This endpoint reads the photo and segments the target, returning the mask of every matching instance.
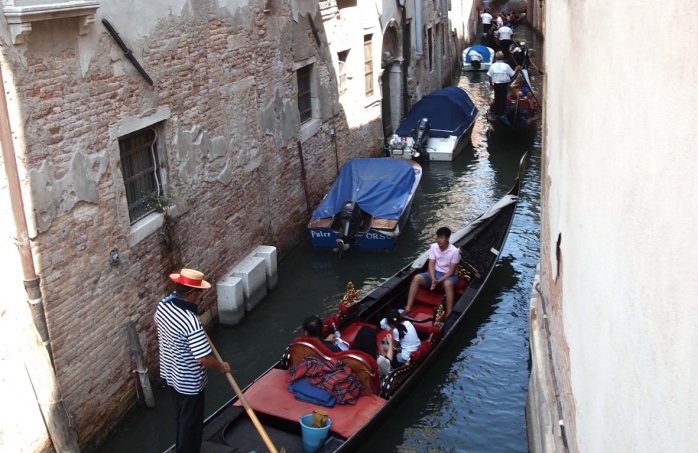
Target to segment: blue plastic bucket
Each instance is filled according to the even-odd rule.
[[[313,453],[323,445],[328,435],[332,421],[328,416],[326,424],[323,428],[316,428],[312,426],[313,413],[301,416],[300,421],[302,432],[302,439],[303,447],[306,453]]]

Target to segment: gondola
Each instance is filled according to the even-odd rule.
[[[444,294],[421,289],[409,317],[418,331],[421,343],[408,362],[380,378],[375,358],[357,350],[350,349],[337,353],[330,352],[320,341],[306,337],[296,338],[290,344],[279,361],[244,389],[245,398],[276,448],[291,453],[304,451],[300,418],[321,407],[331,419],[327,437],[321,441],[318,452],[355,451],[367,434],[385,420],[397,401],[414,386],[461,324],[489,278],[499,258],[511,226],[518,200],[527,154],[521,158],[518,175],[512,189],[486,212],[464,228],[452,234],[451,241],[461,252],[455,303],[451,315],[446,319]],[[351,345],[360,327],[369,326],[379,332],[385,332],[379,327],[388,310],[404,307],[409,286],[413,277],[424,270],[429,257],[426,252],[360,299],[350,282],[336,314],[325,320],[325,330],[339,332],[342,340]],[[351,368],[352,375],[361,382],[361,394],[350,404],[324,407],[297,399],[288,389],[290,380],[289,370],[295,370],[310,360]],[[265,445],[238,398],[234,398],[205,421],[202,452],[266,451]]]
[[[505,112],[501,115],[494,112],[492,106],[487,110],[486,117],[489,125],[488,130],[488,134],[507,138],[528,137],[533,136],[536,132],[542,116],[542,111],[534,92],[528,74],[528,70],[524,68],[520,72],[516,81],[512,83],[512,87],[518,86],[525,88],[525,93],[521,94],[522,91],[517,90],[519,94],[515,97],[510,94],[507,98],[507,104]]]

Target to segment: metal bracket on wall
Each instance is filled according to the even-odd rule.
[[[119,34],[109,22],[107,19],[102,19],[102,22],[117,44],[122,50],[127,59],[131,62],[136,69],[147,82],[152,86],[154,83],[143,67],[140,64],[133,54],[131,49],[129,49],[120,37]]]

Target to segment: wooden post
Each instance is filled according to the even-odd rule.
[[[136,369],[132,371],[136,374],[141,386],[145,403],[148,408],[151,408],[155,406],[154,394],[153,393],[143,355],[143,351],[139,340],[134,321],[127,321],[127,327],[131,349],[136,361]]]

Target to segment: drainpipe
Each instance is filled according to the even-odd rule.
[[[54,447],[59,452],[79,452],[77,437],[73,429],[59,389],[52,362],[50,345],[40,286],[40,280],[35,271],[22,197],[14,147],[9,119],[2,69],[0,67],[0,145],[6,173],[13,217],[17,233],[17,243],[23,274],[24,284],[36,332],[27,332],[27,351],[22,353],[25,363],[25,367],[31,383],[48,432]],[[36,340],[37,332],[44,347],[39,346]]]
[[[396,0],[396,4],[401,13],[401,20],[400,25],[402,32],[402,59],[401,63],[402,71],[402,82],[401,86],[402,110],[400,117],[400,121],[406,116],[409,109],[409,103],[407,87],[408,81],[408,73],[411,48],[407,47],[405,41],[406,13],[405,0]]]
[[[422,0],[414,0],[415,10],[415,27],[416,31],[415,35],[416,39],[416,60],[420,61],[423,54],[422,49]]]

